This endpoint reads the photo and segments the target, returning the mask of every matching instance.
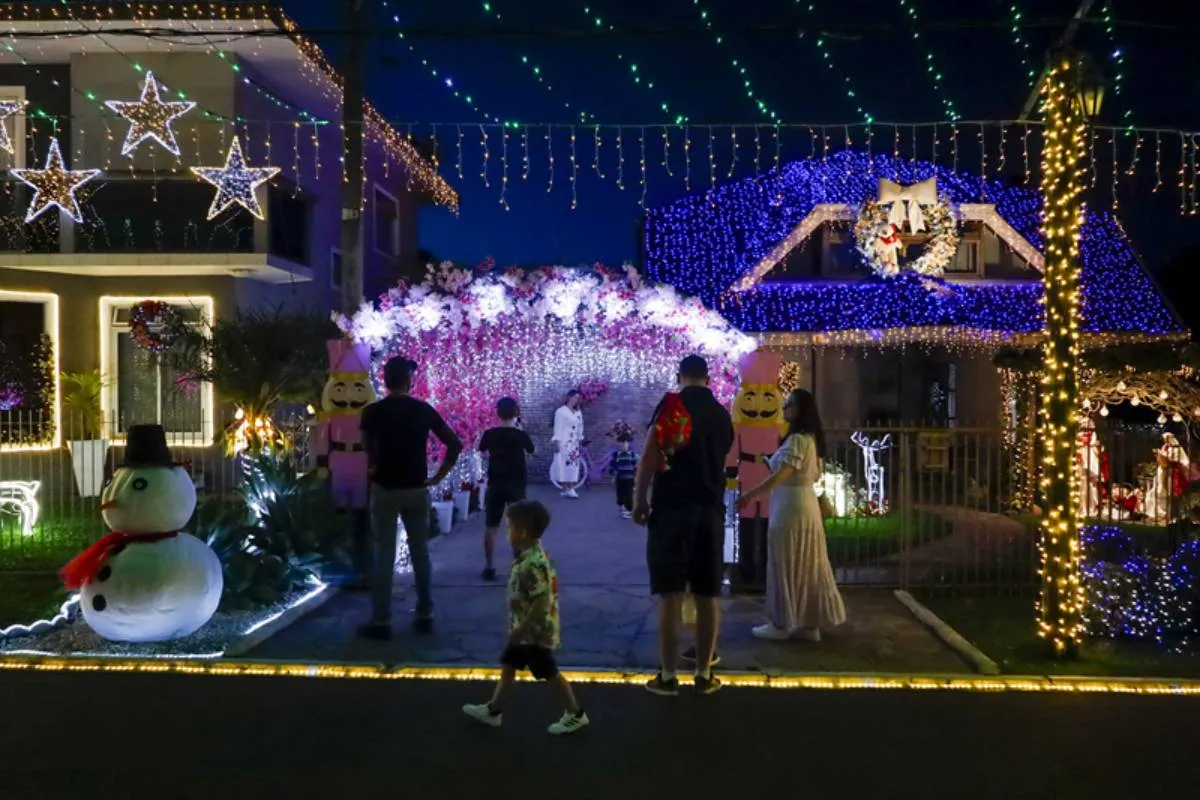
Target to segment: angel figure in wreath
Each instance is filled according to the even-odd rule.
[[[899,255],[906,248],[900,238],[900,229],[894,224],[889,222],[884,227],[882,233],[876,241],[875,248],[879,263],[885,272],[891,276],[899,273]]]

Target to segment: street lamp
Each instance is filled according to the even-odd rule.
[[[1041,379],[1040,442],[1042,450],[1040,486],[1044,507],[1039,541],[1041,588],[1038,606],[1038,635],[1047,640],[1057,657],[1077,656],[1084,629],[1083,614],[1084,593],[1080,577],[1080,526],[1075,451],[1079,423],[1078,374],[1080,330],[1080,232],[1084,217],[1084,167],[1087,155],[1086,140],[1090,121],[1098,115],[1104,94],[1104,82],[1089,58],[1075,50],[1061,49],[1053,52],[1042,89],[1045,119],[1042,180],[1045,267],[1043,275],[1046,327]]]

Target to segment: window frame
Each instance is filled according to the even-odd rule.
[[[12,162],[6,169],[22,169],[26,167],[26,113],[22,112],[11,115],[0,124],[7,124],[8,120],[12,121],[11,141],[13,145],[13,152],[10,157]],[[27,102],[27,90],[25,86],[3,85],[0,89],[0,100],[13,100]]]
[[[372,247],[375,253],[391,259],[396,259],[400,258],[401,244],[400,205],[398,198],[377,184],[373,184],[372,229]],[[378,219],[381,195],[391,203],[395,211],[394,221],[392,225],[392,243],[394,247],[394,253],[381,248],[378,235],[379,229]]]

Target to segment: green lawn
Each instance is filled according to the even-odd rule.
[[[927,543],[951,534],[951,523],[935,516],[915,511],[905,513],[895,512],[880,516],[836,518],[825,520],[825,531],[831,558],[834,562],[853,560],[859,563],[872,559],[890,555],[900,550],[904,540],[906,526],[911,546]]]
[[[1002,671],[1009,674],[1044,674],[1143,677],[1200,677],[1200,656],[1171,654],[1150,644],[1102,639],[1090,640],[1085,647],[1081,659],[1074,661],[1059,661],[1046,655],[1044,642],[1034,634],[1034,598],[1028,597],[974,599],[954,597],[921,596],[920,601],[999,665]]]
[[[30,537],[22,535],[14,516],[0,513],[0,571],[55,571],[74,555],[107,532],[99,513],[98,501],[77,501],[66,508],[43,507],[41,516]]]
[[[55,574],[37,575],[0,575],[0,629],[16,623],[27,624],[38,620],[52,617],[58,610],[69,594]]]

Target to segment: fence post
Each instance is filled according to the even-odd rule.
[[[910,456],[911,431],[903,431],[900,435],[900,505],[899,505],[901,528],[900,588],[907,590],[910,585],[910,556],[912,532],[909,512],[913,507],[912,499],[911,474],[912,464]]]

